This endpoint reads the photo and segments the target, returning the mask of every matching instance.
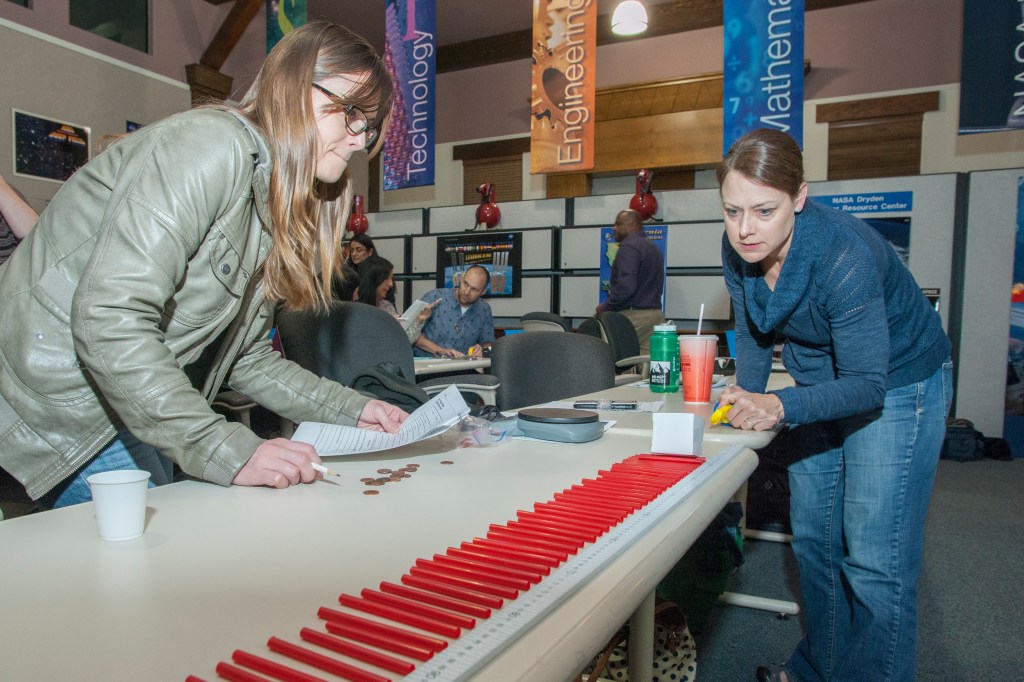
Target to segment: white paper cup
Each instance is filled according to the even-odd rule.
[[[95,505],[95,512],[100,539],[110,541],[121,541],[136,538],[143,534],[146,514],[146,499],[148,483],[151,474],[147,471],[139,470],[115,470],[93,474],[87,478]]]

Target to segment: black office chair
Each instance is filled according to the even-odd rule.
[[[647,379],[649,374],[649,357],[640,354],[640,343],[635,329],[629,319],[620,313],[612,311],[607,311],[582,321],[577,332],[600,338],[610,345],[613,352],[616,375],[615,384],[622,385]]]
[[[327,313],[315,313],[307,311],[279,311],[276,320],[280,340],[287,358],[318,375],[348,385],[364,370],[383,362],[391,362],[398,366],[401,376],[411,382],[416,382],[412,348],[404,330],[392,315],[371,305],[353,302],[334,302]],[[491,375],[475,373],[431,379],[416,384],[431,396],[454,384],[461,392],[475,395],[486,404],[494,404],[498,381]]]
[[[498,339],[493,346],[491,357],[491,373],[498,379],[497,404],[500,409],[508,410],[557,400],[614,387],[613,359],[611,347],[599,339],[580,334],[556,332],[524,332]]]
[[[520,317],[520,321],[524,332],[533,331],[563,331],[567,332],[572,331],[571,323],[565,318],[555,313],[540,311],[526,313]]]

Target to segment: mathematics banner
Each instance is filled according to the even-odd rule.
[[[534,0],[532,89],[531,100],[531,174],[591,171],[594,166],[594,116],[597,19],[597,0]]]
[[[736,139],[756,128],[772,128],[788,133],[802,148],[804,83],[804,0],[724,0],[723,13],[724,36],[723,131],[723,155]]]
[[[385,8],[386,22],[385,60],[396,82],[396,97],[388,133],[384,143],[384,190],[434,185],[435,179],[435,137],[436,11],[435,0],[386,0]]]
[[[268,54],[281,38],[295,27],[302,25],[307,22],[307,0],[268,0],[266,7],[267,11],[266,50]]]
[[[959,133],[963,134],[988,132],[1024,128],[1024,3],[1020,0],[964,0],[963,41],[961,73]]]

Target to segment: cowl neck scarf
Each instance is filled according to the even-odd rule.
[[[742,261],[743,284],[746,313],[759,331],[767,333],[778,328],[783,324],[806,297],[817,262],[818,255],[826,251],[828,229],[824,210],[809,198],[796,218],[790,247],[773,290],[766,285],[759,263],[749,263]]]

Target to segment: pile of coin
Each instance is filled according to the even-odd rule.
[[[382,476],[374,478],[372,477],[362,478],[361,480],[366,486],[379,487],[389,483],[396,483],[408,478],[419,469],[420,464],[409,464],[399,469],[381,468],[376,471]],[[374,489],[364,490],[364,495],[375,495],[379,494],[379,490]]]

